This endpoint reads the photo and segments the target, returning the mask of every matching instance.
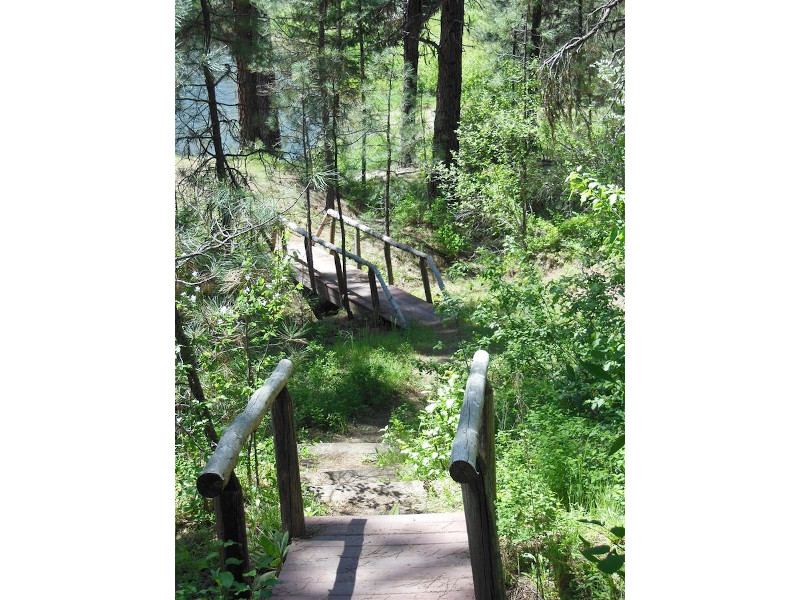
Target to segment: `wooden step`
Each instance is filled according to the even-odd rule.
[[[278,578],[280,583],[274,588],[274,599],[295,599],[412,600],[468,600],[474,595],[464,514],[460,513],[355,517],[345,516],[306,518],[309,537],[292,540],[286,562]]]

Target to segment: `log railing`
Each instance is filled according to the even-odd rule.
[[[339,255],[343,255],[366,267],[367,266],[373,311],[377,316],[380,312],[380,302],[377,290],[378,282],[391,306],[398,324],[402,327],[407,327],[408,323],[378,269],[373,263],[320,238],[315,235],[311,235],[303,228],[285,218],[279,217],[283,226],[303,237],[305,241],[306,265],[311,264],[308,255],[311,251],[309,240],[324,247],[332,252],[337,272],[339,292],[341,301],[345,302],[343,290],[346,289],[345,273],[341,266]],[[310,274],[309,278],[313,282]]]
[[[405,244],[401,243],[386,235],[376,231],[356,220],[342,215],[332,209],[327,209],[325,217],[317,233],[317,237],[321,234],[329,220],[331,224],[330,237],[330,243],[334,243],[336,222],[331,219],[339,219],[355,229],[356,255],[361,256],[361,232],[384,242],[384,251],[387,271],[390,279],[389,283],[393,284],[392,275],[391,258],[389,247],[393,247],[416,256],[418,260],[427,303],[433,303],[427,268],[431,270],[442,293],[446,295],[445,287],[440,274],[433,260],[430,255]]]
[[[476,600],[506,600],[496,523],[495,503],[496,492],[494,433],[494,406],[492,388],[486,377],[489,363],[489,354],[480,349],[475,354],[466,387],[457,431],[453,443],[449,470],[452,478],[461,484]]]
[[[203,496],[214,499],[217,534],[221,541],[233,540],[235,544],[222,548],[223,562],[237,581],[244,582],[244,573],[250,570],[242,489],[234,472],[241,450],[247,439],[259,426],[267,410],[271,408],[281,518],[283,530],[289,532],[290,538],[305,535],[305,529],[294,418],[293,403],[286,385],[293,368],[292,361],[285,359],[280,361],[270,377],[250,398],[245,410],[236,417],[221,437],[215,450],[202,473],[197,477],[197,489]],[[241,563],[233,565],[227,565],[227,558],[237,558]]]

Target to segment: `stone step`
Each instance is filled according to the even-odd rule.
[[[369,482],[364,481],[347,483],[312,485],[307,486],[319,502],[328,506],[331,511],[343,515],[380,515],[395,512],[399,514],[415,514],[458,510],[461,506],[460,486],[451,480],[443,480],[426,482],[416,481]]]
[[[360,469],[351,469],[309,472],[301,475],[301,480],[305,483],[312,485],[343,484],[356,483],[387,483],[398,478],[398,473],[397,469],[390,467],[367,467]]]
[[[373,462],[378,455],[388,450],[388,446],[382,443],[366,442],[349,443],[345,442],[333,442],[329,443],[320,443],[301,446],[302,455],[309,454],[309,457],[301,459],[301,468],[307,472],[319,471],[324,472],[328,471],[357,470],[361,469]]]

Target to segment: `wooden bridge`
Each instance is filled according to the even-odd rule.
[[[431,256],[373,230],[362,223],[329,209],[316,235],[312,235],[300,226],[285,219],[281,219],[283,226],[294,235],[284,245],[285,251],[298,263],[297,278],[304,286],[330,302],[345,309],[350,313],[353,308],[383,320],[405,327],[415,323],[425,326],[441,326],[441,319],[434,311],[428,269],[432,272],[442,294],[446,293],[441,277]],[[421,299],[394,285],[390,247],[413,255],[418,261],[426,298]],[[361,256],[361,233],[383,242],[386,270],[389,280],[388,285],[377,266]],[[355,253],[345,250],[334,244],[337,221],[351,226],[355,232]],[[318,237],[330,223],[330,235],[327,241]]]
[[[233,471],[244,443],[257,428],[267,410],[271,408],[282,524],[292,541],[272,594],[278,600],[346,599],[355,600],[506,600],[495,520],[494,411],[491,387],[486,378],[490,356],[480,349],[474,357],[451,455],[450,476],[461,484],[464,513],[312,517],[304,517],[292,401],[286,385],[293,368],[290,360],[282,360],[267,382],[253,394],[244,411],[229,426],[196,483],[201,495],[214,499],[218,538],[237,542],[222,549],[223,562],[238,582],[248,583],[249,561],[242,490]]]

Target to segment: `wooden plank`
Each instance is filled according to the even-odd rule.
[[[368,535],[447,533],[466,533],[466,521],[463,513],[441,513],[439,514],[402,515],[371,515],[367,518],[346,516],[342,517],[307,517],[307,525],[313,536],[326,535]]]
[[[437,533],[416,533],[412,534],[383,534],[367,536],[363,537],[363,546],[388,546],[421,545],[456,542],[462,539],[459,534]],[[315,535],[314,537],[307,540],[302,540],[303,546],[314,546],[325,545],[330,542],[342,542],[344,536]]]
[[[313,251],[314,270],[316,277],[317,289],[312,289],[306,263],[302,260],[303,250],[299,240],[292,242],[288,251],[291,256],[293,251],[297,253],[297,261],[301,266],[298,270],[298,279],[307,288],[312,290],[333,303],[341,306],[338,289],[338,280],[334,260],[328,253],[315,245]],[[431,304],[393,285],[387,285],[389,291],[408,322],[416,322],[421,325],[437,327],[441,326],[441,319],[435,312]],[[373,314],[373,302],[367,273],[356,269],[347,269],[348,300],[351,305],[368,314]],[[380,310],[380,318],[393,323],[396,317],[390,302],[381,286],[377,286]]]
[[[426,592],[410,593],[405,592],[391,593],[375,592],[368,594],[336,594],[308,595],[304,594],[291,596],[291,600],[401,600],[472,600],[472,595],[467,595],[462,591],[453,591],[449,592],[436,592],[430,593]]]
[[[366,548],[354,546],[333,548],[324,546],[306,547],[293,553],[291,561],[284,566],[285,573],[296,570],[335,568],[341,564],[351,566],[358,564],[380,568],[444,567],[466,566],[469,559],[469,552],[466,543],[459,542],[432,546],[417,546],[405,548],[391,547],[382,547]]]
[[[438,577],[432,580],[422,580],[411,577],[396,570],[372,570],[359,568],[357,575],[353,580],[338,572],[329,572],[329,577],[323,581],[304,581],[284,580],[279,576],[280,584],[274,588],[274,598],[293,598],[299,595],[312,595],[324,598],[339,595],[349,597],[359,594],[369,595],[374,594],[394,594],[404,598],[415,593],[439,593],[457,591],[462,591],[462,598],[469,598],[473,593],[472,575],[464,577],[450,577],[446,574],[440,573]]]
[[[197,478],[197,489],[204,497],[215,497],[220,493],[230,479],[242,448],[247,439],[259,425],[264,415],[285,385],[294,367],[289,359],[282,359],[272,374],[258,390],[252,394],[243,412],[239,414],[225,431],[204,470]]]
[[[466,532],[466,523],[463,513],[442,513],[411,515],[386,515],[363,517],[340,516],[310,517],[306,519],[309,538],[295,539],[290,546],[286,562],[279,576],[280,583],[274,588],[274,598],[281,600],[315,599],[364,600],[465,600],[473,598],[473,583]]]

